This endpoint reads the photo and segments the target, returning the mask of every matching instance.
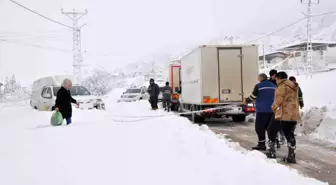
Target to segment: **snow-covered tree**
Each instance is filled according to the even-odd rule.
[[[15,75],[11,75],[13,76],[10,78],[6,77],[4,87],[4,93],[12,93],[16,92],[21,89],[21,86],[19,82],[17,82]]]
[[[83,85],[89,89],[91,93],[101,96],[101,95],[105,95],[112,90],[111,82],[115,79],[114,78],[108,71],[101,69],[95,69],[92,73],[92,75],[83,80]]]

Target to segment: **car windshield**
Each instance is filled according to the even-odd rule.
[[[91,95],[91,94],[85,87],[81,86],[73,86],[70,90],[72,96],[84,96]],[[61,87],[53,87],[54,95],[55,96],[57,96],[57,93]]]
[[[129,89],[124,93],[139,93],[142,91],[139,89]]]

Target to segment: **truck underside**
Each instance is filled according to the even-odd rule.
[[[246,116],[255,112],[255,110],[253,106],[248,106],[241,103],[234,102],[232,103],[210,104],[181,104],[179,110],[186,113],[186,115],[191,115],[192,119],[192,121],[197,122],[203,122],[206,120],[204,119],[231,117],[234,122],[244,122],[246,118]]]

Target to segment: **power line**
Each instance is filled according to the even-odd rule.
[[[60,22],[54,20],[39,13],[26,7],[27,6],[24,6],[18,3],[13,0],[8,0],[15,4],[37,15],[38,15],[43,18],[53,22],[60,25],[71,29],[73,30],[76,29],[72,27],[64,24]]]
[[[51,47],[38,45],[33,44],[29,44],[25,43],[12,41],[5,39],[0,39],[0,42],[6,42],[15,44],[19,44],[20,45],[32,47],[44,49],[57,51],[61,52],[72,53],[72,50],[70,50],[58,48]]]
[[[245,43],[250,43],[261,39],[269,36],[284,30],[302,21],[306,19],[308,17],[303,17],[305,18],[302,18],[294,22],[290,23],[290,24],[275,31],[265,35],[249,41]],[[311,16],[311,17],[315,17],[328,15],[331,14],[336,13],[336,11],[333,11],[329,12],[320,14],[312,15]]]
[[[253,40],[251,40],[245,43],[250,43],[261,39],[265,37],[267,37],[281,31],[286,29],[287,28],[292,26],[300,22],[305,19],[307,18],[302,18],[298,20],[294,22],[293,22],[286,26],[279,29],[275,31],[265,35],[257,38]]]

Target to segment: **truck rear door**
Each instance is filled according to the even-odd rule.
[[[242,92],[243,92],[242,69],[242,58],[241,56],[242,48],[218,48],[218,54],[219,88],[220,93],[219,91],[220,102],[222,103],[229,102],[242,101],[243,99]]]

